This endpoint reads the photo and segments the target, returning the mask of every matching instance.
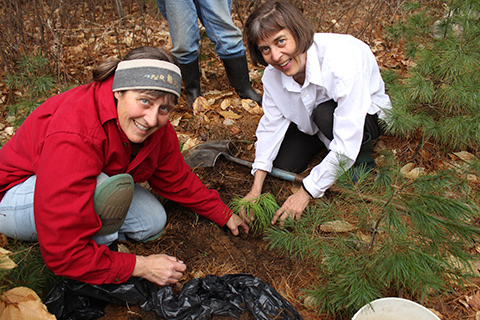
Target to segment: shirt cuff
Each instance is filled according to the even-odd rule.
[[[313,199],[314,199],[314,197],[306,188],[302,180],[302,187],[305,192]]]
[[[310,175],[303,179],[302,184],[303,188],[313,197],[311,198],[319,198],[323,196],[325,192],[318,188],[318,187],[316,183],[312,181],[312,179],[310,176]]]

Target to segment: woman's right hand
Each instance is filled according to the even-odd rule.
[[[161,286],[165,286],[177,283],[182,278],[183,274],[186,269],[186,265],[175,257],[164,254],[154,254],[156,255],[144,256],[136,256],[136,264],[132,276],[141,277],[151,282]]]

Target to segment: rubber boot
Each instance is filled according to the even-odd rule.
[[[201,93],[200,88],[200,79],[199,62],[197,57],[197,59],[187,64],[180,64],[181,74],[182,72],[182,78],[186,92],[187,96],[187,102],[189,107],[192,108],[194,101],[199,97]]]
[[[367,172],[372,170],[375,166],[375,162],[372,156],[373,148],[373,141],[369,133],[365,133],[364,137],[359,153],[355,162],[352,169],[352,181],[356,183],[359,179],[362,172]]]
[[[243,99],[250,99],[256,102],[261,106],[262,100],[262,96],[255,92],[251,86],[249,77],[249,73],[246,56],[245,55],[240,57],[227,59],[222,59],[230,84],[234,87],[238,95]]]
[[[105,235],[117,232],[123,224],[129,209],[133,197],[134,189],[134,179],[128,174],[119,174],[108,178],[95,189],[93,197],[94,201],[94,209],[96,213],[100,218],[102,226],[97,235]]]

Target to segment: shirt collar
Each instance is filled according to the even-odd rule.
[[[306,67],[305,84],[306,86],[310,83],[320,86],[324,85],[321,77],[322,71],[321,61],[323,61],[323,56],[320,56],[317,46],[313,43],[307,51]]]

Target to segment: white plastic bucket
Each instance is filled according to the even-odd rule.
[[[419,320],[441,320],[434,313],[418,303],[405,299],[393,297],[383,298],[373,301],[369,304],[363,307],[353,316],[352,320],[406,320],[410,319]]]

